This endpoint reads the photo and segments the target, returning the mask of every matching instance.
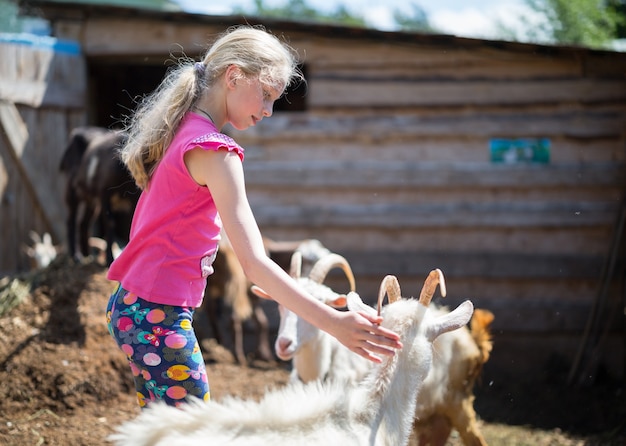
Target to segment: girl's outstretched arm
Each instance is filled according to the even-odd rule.
[[[208,187],[215,202],[230,242],[249,280],[263,289],[276,300],[319,328],[331,334],[352,351],[370,360],[380,362],[380,355],[393,355],[396,348],[401,348],[398,335],[380,326],[381,319],[356,312],[341,312],[323,304],[298,287],[295,281],[266,255],[261,234],[247,199],[242,163],[237,154],[225,150],[208,151],[197,148],[186,153],[185,162],[192,177],[198,184]]]

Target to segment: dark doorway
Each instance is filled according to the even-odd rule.
[[[93,108],[89,111],[92,118],[90,124],[110,128],[121,128],[125,120],[134,110],[142,97],[150,93],[159,85],[166,73],[168,66],[161,64],[156,65],[127,63],[95,62],[88,63],[89,89],[89,103]],[[306,110],[306,82],[299,82],[290,86],[286,92],[274,105],[274,112],[293,112]],[[300,67],[306,78],[306,67]]]

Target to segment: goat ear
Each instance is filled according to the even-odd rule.
[[[349,292],[347,296],[347,306],[350,311],[363,312],[376,317],[377,314],[376,310],[364,303],[358,294],[354,292]]]
[[[347,306],[347,297],[344,295],[338,295],[337,297],[327,302],[328,305],[334,308],[343,308]]]
[[[264,299],[273,300],[273,298],[262,289],[256,285],[252,285],[250,289],[252,293],[256,295],[256,296]]]
[[[426,336],[431,342],[440,335],[460,328],[464,326],[468,323],[472,316],[474,309],[472,302],[468,300],[458,306],[456,309],[449,313],[437,317],[433,320],[430,321],[430,325],[426,329]]]

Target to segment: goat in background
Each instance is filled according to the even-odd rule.
[[[247,360],[244,348],[244,322],[250,319],[255,323],[257,340],[256,352],[260,359],[270,362],[274,361],[269,339],[269,323],[261,302],[257,296],[250,291],[251,283],[247,278],[235,254],[225,233],[222,233],[218,251],[213,264],[214,272],[207,279],[203,309],[214,337],[218,344],[223,346],[225,342],[224,335],[220,326],[223,308],[227,307],[230,312],[229,319],[232,336],[232,349],[237,363],[243,366],[247,365]],[[316,260],[330,252],[316,239],[307,239],[296,241],[280,241],[264,238],[264,244],[268,256],[284,269],[288,269],[288,261],[294,252],[300,252],[304,258],[306,267],[310,267]]]
[[[71,132],[69,142],[61,160],[60,169],[66,176],[65,202],[68,209],[68,215],[66,224],[68,251],[70,258],[89,257],[89,239],[95,222],[99,223],[99,228],[106,243],[106,264],[110,265],[113,260],[113,244],[116,239],[123,244],[128,242],[131,221],[140,193],[127,169],[117,155],[117,151],[125,141],[126,136],[123,132],[97,127],[77,127]],[[80,255],[77,252],[76,245],[77,237]],[[78,223],[78,235],[76,230]]]

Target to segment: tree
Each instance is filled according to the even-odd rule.
[[[520,17],[526,24],[528,40],[540,42],[545,41],[554,43],[601,48],[610,46],[611,42],[617,38],[619,28],[623,33],[624,21],[624,0],[526,0],[528,6],[543,17],[543,21],[530,20],[528,16]]]
[[[616,32],[617,38],[622,39],[626,39],[626,0],[608,0],[608,8],[614,12],[617,17],[617,23]]]
[[[333,12],[329,13],[321,12],[309,6],[305,0],[288,0],[284,6],[272,7],[266,6],[264,0],[254,0],[254,9],[250,10],[244,10],[240,7],[234,9],[233,13],[243,15],[254,15],[260,17],[282,18],[303,20],[317,22],[332,23],[365,27],[365,21],[363,17],[351,14],[342,4]]]
[[[408,31],[415,31],[431,33],[438,32],[430,25],[426,11],[417,4],[411,2],[410,6],[412,9],[412,14],[407,14],[400,10],[396,9],[393,14],[394,20],[401,30]]]

